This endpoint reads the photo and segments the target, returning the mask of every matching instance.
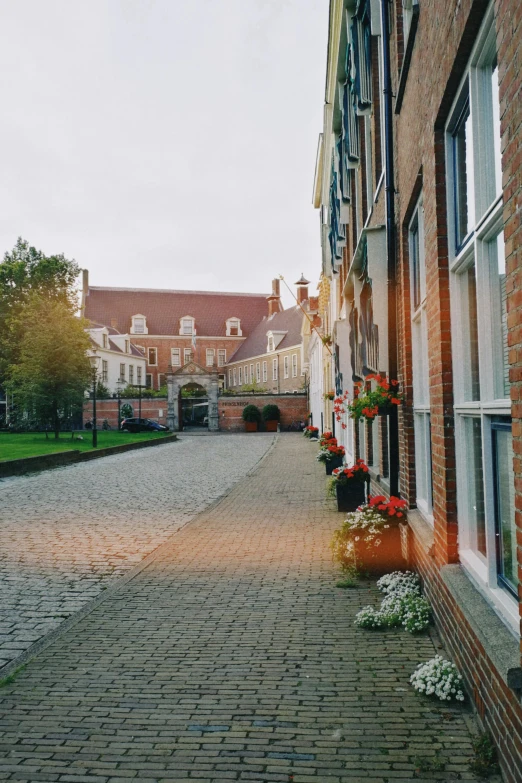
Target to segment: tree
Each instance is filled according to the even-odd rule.
[[[55,438],[59,437],[61,421],[76,407],[82,405],[84,392],[90,384],[91,372],[86,352],[90,347],[90,338],[85,330],[86,322],[74,315],[74,307],[63,297],[49,297],[33,294],[26,302],[18,317],[23,321],[23,332],[16,363],[9,366],[8,371],[9,388],[18,406],[23,408],[41,423],[51,424]]]
[[[71,307],[76,307],[75,282],[81,270],[74,260],[68,260],[62,255],[45,256],[42,252],[29,245],[27,241],[19,238],[13,250],[5,254],[0,266],[0,384],[4,377],[8,366],[16,363],[24,331],[24,320],[20,317],[23,309],[36,294],[43,301],[60,302]]]

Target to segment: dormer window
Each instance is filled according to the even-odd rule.
[[[102,338],[102,347],[106,349],[110,348],[109,347],[109,339],[107,334],[105,333],[103,333]]]
[[[273,334],[268,336],[268,341],[267,350],[268,352],[272,352],[275,350],[275,346]]]
[[[129,340],[125,340],[125,353],[130,353],[130,342]]]
[[[240,325],[240,319],[236,318],[229,318],[226,322],[226,336],[242,336],[242,333]]]
[[[272,330],[267,332],[267,352],[272,352],[276,350],[288,332],[284,331],[278,331]]]
[[[186,316],[180,319],[180,335],[188,336],[192,336],[195,332],[195,319],[190,316]]]
[[[148,334],[148,331],[146,323],[146,317],[141,314],[132,315],[132,319],[131,334]]]

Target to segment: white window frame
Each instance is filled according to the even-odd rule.
[[[129,384],[132,385],[134,384],[134,365],[129,364],[128,368],[128,372]]]
[[[511,422],[511,402],[504,396],[499,396],[498,363],[502,358],[495,342],[493,299],[495,275],[491,248],[503,227],[502,196],[496,193],[498,177],[495,168],[498,157],[495,153],[495,125],[493,107],[493,100],[485,87],[491,80],[491,71],[494,58],[495,25],[491,3],[479,33],[446,127],[446,159],[447,163],[450,288],[453,363],[457,497],[459,520],[459,551],[460,561],[486,599],[513,630],[519,634],[519,612],[517,600],[505,589],[499,586],[497,571],[494,474],[492,440],[492,422],[495,415]],[[452,131],[466,85],[468,84],[473,144],[473,167],[474,211],[470,219],[465,243],[457,248],[453,197],[454,185]],[[470,401],[466,379],[470,373],[470,353],[466,332],[466,301],[463,297],[463,273],[473,264],[475,268],[477,300],[476,307],[477,315],[480,399]],[[474,510],[473,483],[470,479],[469,418],[480,420],[482,485],[484,508],[486,557],[479,551],[472,523]]]
[[[140,386],[142,385],[142,368],[141,366],[137,366],[136,370],[137,378],[137,385]]]
[[[245,364],[244,367],[243,372],[244,384],[248,384],[248,364]]]
[[[215,354],[215,350],[211,348],[207,348],[206,351],[206,366],[211,368],[214,364]]]
[[[295,378],[298,376],[298,367],[297,354],[292,354],[292,377]]]
[[[108,361],[103,359],[102,362],[102,382],[107,384],[108,380]]]
[[[152,389],[153,387],[153,374],[149,373],[146,373],[145,382],[146,388]]]
[[[131,334],[148,334],[148,330],[146,321],[146,317],[142,314],[136,314],[131,317]],[[143,322],[138,326],[136,325],[140,322]]]
[[[150,347],[147,349],[148,353],[148,364],[151,366],[157,366],[158,362],[157,360],[158,354],[157,348],[155,347]],[[155,357],[155,361],[151,361],[151,351],[154,352]]]
[[[238,385],[241,386],[243,385],[243,379],[242,366],[238,366]]]
[[[179,334],[183,336],[192,336],[195,332],[195,319],[191,316],[186,315],[180,319],[180,327]]]
[[[256,362],[256,382],[259,383],[261,379],[261,375],[260,362]]]
[[[192,361],[193,353],[192,348],[184,348],[184,365],[185,365]]]
[[[277,381],[278,379],[278,359],[277,357],[272,360],[272,380]]]
[[[119,378],[121,381],[125,381],[126,377],[126,367],[125,363],[120,363],[120,367]]]
[[[226,336],[242,336],[241,323],[240,319],[236,317],[231,317],[226,320]],[[238,330],[234,335],[232,332],[232,330]]]
[[[181,366],[181,349],[179,348],[171,348],[171,364],[173,367],[177,366]]]
[[[233,369],[233,385],[236,386],[237,384],[237,371],[235,366]]]
[[[268,378],[267,363],[267,361],[263,361],[262,364],[262,378],[263,382],[267,382]]]
[[[427,289],[426,282],[424,216],[423,199],[421,194],[408,227],[408,236],[410,275],[410,301],[412,348],[413,390],[413,411],[415,452],[416,504],[418,509],[431,526],[433,523],[432,472],[431,445],[429,369],[428,364]],[[418,300],[417,302],[415,272],[418,266]]]
[[[285,354],[283,362],[284,370],[284,379],[288,379],[289,377],[289,356]]]
[[[222,367],[226,365],[226,349],[218,349],[218,367]]]
[[[252,362],[250,365],[250,383],[253,384],[254,382],[254,365]]]

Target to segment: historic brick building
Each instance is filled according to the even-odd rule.
[[[216,365],[223,380],[225,364],[268,312],[267,294],[180,291],[101,287],[89,286],[87,271],[84,271],[82,309],[85,317],[94,323],[110,327],[130,336],[134,344],[143,349],[147,360],[146,385],[155,389],[163,387],[166,382],[165,375],[170,364],[174,370],[183,366],[191,359],[201,366],[211,368]]]
[[[521,139],[522,4],[514,0],[393,0],[331,0],[324,126],[318,154],[314,200],[321,213],[323,254],[322,287],[329,286],[329,301],[319,310],[332,336],[332,355],[324,358],[330,374],[324,381],[341,393],[379,370],[400,381],[404,399],[398,411],[370,422],[345,419],[338,436],[344,440],[350,460],[362,456],[370,466],[373,491],[404,496],[409,504],[409,559],[422,576],[440,630],[451,655],[463,673],[480,718],[498,746],[505,778],[511,783],[522,780],[522,683],[520,622],[522,514],[522,446]],[[312,365],[312,383],[319,387],[326,369]],[[328,423],[332,412],[325,401],[321,412]]]

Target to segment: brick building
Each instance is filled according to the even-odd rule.
[[[278,394],[302,391],[306,386],[308,343],[310,331],[308,318],[313,315],[317,306],[317,298],[308,298],[308,283],[303,276],[297,283],[297,305],[283,310],[280,298],[280,280],[274,279],[272,293],[268,300],[267,314],[233,355],[227,365],[226,387],[230,390],[239,392],[246,387],[254,386],[260,390]]]
[[[146,385],[155,389],[163,387],[166,383],[165,374],[170,364],[174,370],[183,366],[191,359],[203,367],[217,367],[223,380],[225,364],[267,313],[267,294],[262,294],[160,290],[102,287],[89,286],[88,275],[85,269],[83,282],[82,309],[85,317],[91,321],[129,335],[133,343],[143,350],[147,360]]]
[[[409,502],[409,559],[419,571],[449,652],[462,672],[482,722],[498,746],[506,781],[522,781],[522,677],[520,643],[520,594],[522,523],[522,355],[520,247],[521,243],[521,74],[522,4],[513,0],[393,0],[331,0],[324,125],[317,158],[314,203],[320,209],[323,255],[320,285],[329,292],[319,314],[330,323],[332,350],[324,383],[353,395],[353,385],[377,370],[400,380],[404,400],[398,411],[370,422],[345,419],[339,434],[351,459],[362,456],[370,466],[373,491],[401,495]],[[326,401],[321,411],[328,422],[331,412]],[[326,364],[316,374],[324,378]]]

